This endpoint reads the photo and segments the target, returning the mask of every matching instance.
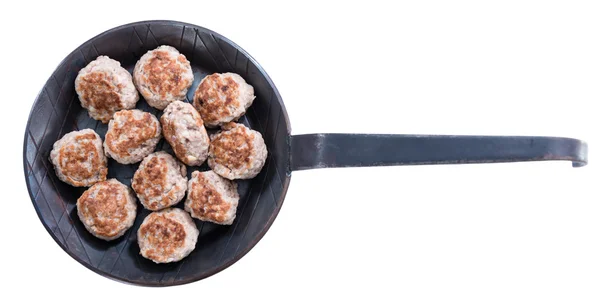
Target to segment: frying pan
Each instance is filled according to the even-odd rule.
[[[38,95],[31,111],[25,133],[23,159],[27,187],[36,211],[45,228],[64,251],[86,267],[104,276],[127,283],[148,286],[166,286],[183,284],[206,278],[226,268],[244,256],[263,236],[273,222],[281,208],[290,180],[292,171],[318,168],[432,164],[482,163],[558,160],[571,161],[576,168],[587,164],[587,146],[583,141],[569,138],[541,137],[456,136],[338,134],[291,135],[290,123],[281,97],[268,75],[250,55],[230,40],[212,31],[195,25],[173,21],[145,21],[125,25],[109,30],[91,39],[76,49],[61,62]],[[239,74],[250,84],[254,86],[256,98],[253,105],[239,121],[264,135],[269,154],[265,166],[255,179],[239,181],[240,201],[236,219],[230,227],[195,220],[200,233],[196,248],[189,256],[180,262],[158,265],[140,256],[135,234],[140,224],[149,212],[140,206],[134,225],[123,237],[111,242],[99,240],[87,232],[77,216],[75,202],[85,189],[69,186],[58,179],[48,158],[54,142],[70,131],[91,128],[103,137],[108,126],[90,118],[80,105],[73,85],[78,71],[99,55],[106,55],[121,62],[122,66],[131,72],[137,60],[146,52],[164,44],[176,47],[191,61],[195,80],[185,100],[190,101],[202,77],[215,72],[234,72]],[[128,185],[138,165],[122,165],[109,158],[108,178],[115,178]],[[148,106],[142,98],[136,107],[160,116],[161,112]],[[163,139],[156,150],[173,151]],[[188,167],[188,176],[192,171],[209,169],[204,165],[200,167]]]

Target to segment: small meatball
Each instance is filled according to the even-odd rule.
[[[199,166],[208,158],[208,150],[210,141],[201,116],[191,104],[179,101],[176,101],[168,105],[160,119],[165,139],[170,144],[178,158],[188,166]]]
[[[204,78],[200,83],[194,94],[193,103],[196,108],[199,112],[207,127],[215,127],[230,122],[238,120],[252,104],[255,98],[254,93],[254,88],[250,85],[240,76],[234,73],[214,73]]]
[[[253,178],[258,175],[265,163],[267,156],[267,149],[262,136],[259,132],[250,129],[241,124],[231,123],[223,125],[223,131],[211,136],[211,142],[209,151],[208,164],[211,169],[219,175],[230,180],[237,179],[248,179]]]
[[[239,200],[239,196],[236,183],[223,178],[212,171],[208,171],[204,172],[194,171],[188,185],[188,193],[185,205],[185,210],[190,212],[191,216],[200,220],[212,222],[217,224],[230,225],[234,221]]]
[[[187,188],[187,179],[185,166],[163,150],[151,154],[145,157],[133,177],[131,185],[142,205],[147,209],[155,211],[169,207],[176,204],[183,199]]]
[[[139,99],[139,95],[134,86],[131,75],[128,71],[121,67],[120,63],[106,56],[100,56],[78,72],[75,82],[75,89],[83,108],[87,109],[90,117],[104,123],[108,123],[116,111],[134,108]]]
[[[150,106],[162,110],[170,103],[177,100],[184,100],[187,93],[193,82],[194,77],[190,63],[183,54],[176,49],[170,46],[161,46],[144,54],[136,64],[134,70],[134,83],[141,94]]]
[[[77,212],[81,221],[89,232],[98,238],[109,241],[121,237],[134,223],[137,208],[135,198],[129,188],[115,179],[111,179],[106,181],[95,184],[83,193],[81,197],[77,200]]]
[[[50,154],[50,160],[54,166],[57,177],[62,181],[76,187],[87,187],[104,180],[105,182],[108,170],[107,165],[107,160],[102,147],[102,140],[99,135],[90,129],[86,129],[79,131],[75,131],[65,134],[61,139],[54,143],[53,148]]]
[[[151,213],[145,218],[138,231],[138,242],[140,249],[140,254],[144,257],[151,260],[156,263],[166,263],[179,261],[187,256],[194,250],[199,234],[197,227],[188,213],[178,208],[167,208],[167,209]]]
[[[161,128],[158,120],[154,115],[135,109],[133,110],[125,110],[117,112],[109,123],[107,132],[105,136],[104,148],[107,155],[122,164],[130,164],[139,162],[146,156],[153,152],[161,137]]]

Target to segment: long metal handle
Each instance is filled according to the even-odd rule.
[[[587,165],[587,144],[580,140],[570,138],[550,137],[504,136],[454,136],[432,135],[390,135],[352,134],[307,134],[305,135],[294,135],[291,142],[292,158],[291,166],[292,170],[300,170],[320,168],[345,167],[359,167],[405,165],[489,163],[532,161],[566,160],[572,162],[575,168]]]

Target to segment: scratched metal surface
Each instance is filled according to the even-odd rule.
[[[25,132],[23,162],[29,194],[41,221],[54,239],[69,255],[88,268],[104,276],[127,283],[148,286],[166,286],[183,284],[199,280],[214,274],[233,264],[248,252],[262,237],[273,222],[281,207],[290,179],[289,153],[290,125],[282,100],[271,80],[256,61],[234,43],[214,32],[194,25],[170,21],[148,21],[121,26],[96,36],[69,54],[57,68],[40,92],[33,106]],[[239,181],[240,201],[236,219],[230,227],[195,220],[200,233],[196,249],[185,259],[176,263],[158,265],[140,256],[136,236],[138,227],[149,212],[138,203],[138,214],[134,225],[122,238],[109,242],[97,239],[87,232],[78,218],[75,203],[85,189],[73,187],[64,183],[57,178],[48,157],[54,142],[70,131],[91,128],[104,138],[108,126],[90,118],[81,107],[74,89],[74,81],[78,71],[99,55],[106,55],[121,62],[122,66],[131,72],[136,62],[145,52],[164,44],[174,46],[190,60],[194,74],[194,82],[187,96],[187,103],[191,100],[198,84],[205,75],[215,72],[236,72],[255,88],[256,98],[253,105],[240,122],[260,132],[264,136],[269,155],[262,172],[252,180]],[[109,178],[115,178],[128,185],[139,164],[121,165],[109,159]],[[161,112],[152,108],[140,97],[136,108],[151,112],[159,117]],[[169,144],[162,140],[156,149],[172,152]],[[208,169],[205,163],[200,167],[188,167],[188,174],[197,169]],[[182,208],[183,201],[176,206]]]

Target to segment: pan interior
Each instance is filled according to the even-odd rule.
[[[125,282],[150,286],[166,286],[187,283],[207,277],[229,266],[246,254],[262,237],[274,220],[282,204],[289,182],[289,144],[290,130],[288,118],[277,90],[262,68],[239,47],[220,35],[197,26],[171,21],[148,21],[122,26],[105,32],[85,43],[65,58],[45,84],[34,104],[25,133],[24,152],[24,165],[27,184],[32,201],[43,224],[54,239],[73,258],[99,274]],[[104,138],[108,125],[90,118],[80,104],[74,89],[74,81],[79,70],[100,55],[106,55],[118,61],[131,73],[136,62],[144,53],[161,45],[172,45],[187,57],[193,68],[194,82],[187,96],[186,102],[192,101],[194,91],[204,76],[216,72],[234,72],[240,74],[255,90],[256,100],[239,122],[263,134],[269,153],[266,164],[260,174],[255,179],[238,181],[240,198],[236,219],[230,227],[195,220],[200,233],[196,248],[188,257],[177,263],[157,265],[139,255],[136,233],[142,221],[150,213],[138,203],[138,214],[134,225],[122,238],[109,242],[97,239],[87,232],[77,216],[76,201],[86,188],[73,187],[62,182],[57,178],[48,157],[54,142],[70,131],[91,128]],[[139,164],[122,165],[109,158],[109,178],[115,178],[129,186],[132,177]],[[136,107],[160,117],[163,113],[151,107],[141,98]],[[163,138],[156,149],[174,153]],[[209,169],[205,164],[199,167],[188,167],[188,179],[192,171]],[[183,201],[175,207],[183,208]]]

